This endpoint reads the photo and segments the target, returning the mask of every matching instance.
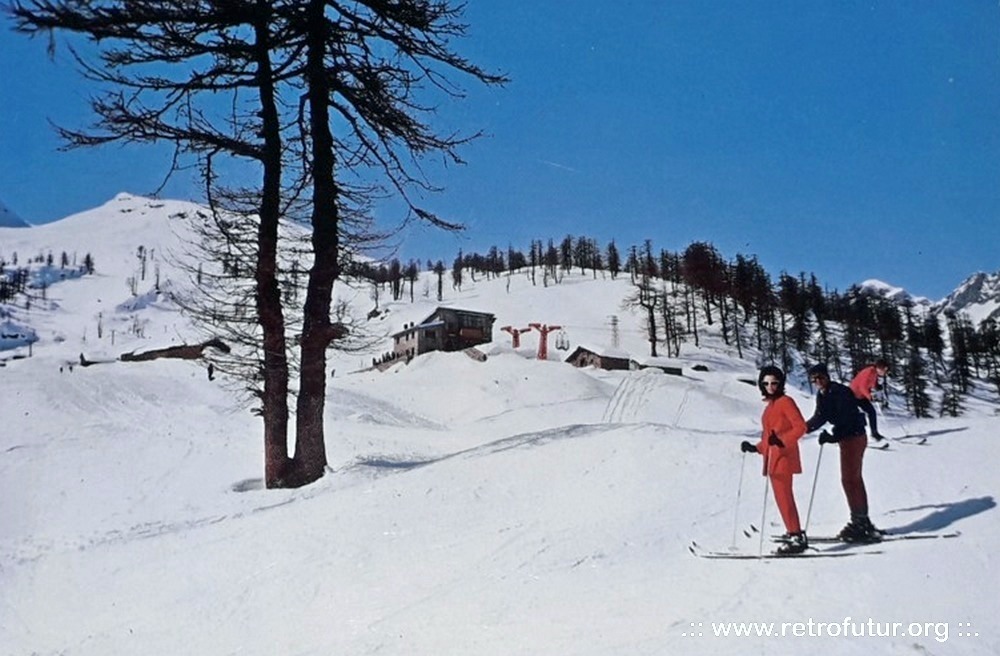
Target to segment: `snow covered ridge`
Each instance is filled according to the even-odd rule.
[[[81,350],[102,358],[144,345],[155,338],[157,346],[164,346],[191,337],[192,327],[169,301],[169,290],[183,289],[188,283],[186,272],[177,268],[177,260],[189,249],[193,219],[208,220],[208,211],[199,205],[178,201],[161,201],[121,193],[104,205],[51,223],[25,228],[0,227],[0,262],[4,263],[5,281],[23,290],[15,303],[3,305],[7,329],[0,337],[0,351],[38,341],[67,361],[78,357]]]
[[[921,297],[914,297],[903,288],[897,287],[876,279],[869,279],[859,284],[861,290],[875,296],[884,298],[898,302],[902,302],[908,300],[918,304],[928,304],[931,302]]]
[[[922,297],[913,297],[906,290],[875,279],[869,279],[859,285],[860,289],[869,294],[898,302],[909,300],[917,306],[923,307],[938,314],[953,313],[966,315],[975,327],[990,318],[1000,320],[1000,272],[993,273],[977,272],[969,277],[944,299],[934,302]]]
[[[944,299],[934,302],[924,297],[915,297],[904,289],[876,279],[868,279],[858,286],[865,293],[900,303],[908,300],[917,306],[938,314],[953,313],[966,315],[975,327],[990,318],[1000,320],[1000,272],[992,273],[977,272],[969,277]]]
[[[102,206],[70,216],[56,222],[25,228],[0,227],[0,260],[10,263],[15,253],[22,263],[29,259],[54,258],[56,263],[45,269],[33,266],[31,280],[53,285],[75,275],[87,255],[92,256],[100,282],[80,280],[71,284],[54,299],[44,299],[35,309],[61,306],[63,311],[73,310],[77,317],[76,333],[81,338],[108,327],[120,340],[129,330],[150,336],[149,330],[137,324],[152,314],[148,309],[162,306],[170,300],[162,292],[168,287],[181,294],[187,282],[171,261],[186,249],[185,242],[191,238],[192,223],[186,219],[209,216],[207,208],[189,202],[153,199],[121,193]],[[859,286],[870,293],[898,301],[909,299],[926,309],[946,309],[968,314],[975,323],[1000,313],[1000,274],[979,273],[973,276],[945,300],[935,304],[922,298],[913,298],[905,290],[877,280],[867,280]],[[9,345],[46,338],[41,314],[8,308]],[[189,332],[189,322],[178,321],[165,332],[176,340],[179,334]],[[61,332],[50,336],[60,343],[71,336]],[[388,332],[399,329],[399,322],[387,327]],[[64,255],[70,264],[60,262]],[[120,326],[108,325],[117,320]]]
[[[977,325],[989,318],[1000,320],[1000,272],[990,274],[982,272],[978,272],[970,277],[953,292],[934,307],[940,310],[967,314],[974,324]]]
[[[11,228],[23,228],[30,227],[30,224],[4,205],[5,204],[0,200],[0,228],[6,227]]]

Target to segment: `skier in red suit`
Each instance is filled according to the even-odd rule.
[[[880,389],[879,378],[888,375],[888,363],[883,359],[879,359],[873,364],[862,369],[852,380],[849,386],[858,400],[858,405],[867,417],[868,423],[871,430],[871,437],[877,441],[885,439],[878,431],[876,410],[872,402],[872,391]]]
[[[762,393],[766,406],[762,415],[762,439],[755,445],[745,440],[741,446],[742,452],[763,454],[763,473],[769,477],[777,505],[786,529],[783,543],[776,551],[780,554],[802,553],[808,546],[807,536],[801,527],[793,490],[793,475],[802,472],[798,443],[806,431],[806,423],[797,405],[792,398],[785,395],[785,374],[779,367],[767,366],[761,369],[758,379],[758,386]]]

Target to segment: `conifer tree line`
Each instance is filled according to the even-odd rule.
[[[754,256],[739,254],[727,261],[711,243],[695,242],[679,253],[655,248],[649,240],[622,250],[614,240],[602,247],[594,238],[567,236],[561,240],[532,240],[526,253],[509,245],[504,249],[494,246],[484,254],[460,251],[452,264],[452,287],[460,290],[463,281],[522,273],[535,285],[559,284],[568,271],[614,279],[626,275],[633,288],[624,303],[641,315],[652,355],[678,356],[682,342],[699,345],[706,326],[716,326],[725,344],[734,348],[742,359],[748,346],[757,353],[758,365],[774,363],[791,372],[821,361],[828,364],[834,377],[848,382],[858,370],[881,358],[891,365],[893,394],[885,394],[885,402],[902,404],[915,416],[960,415],[979,380],[1000,397],[1000,329],[994,319],[974,327],[968,317],[923,311],[917,313],[911,300],[899,302],[870,293],[855,285],[844,292],[825,290],[815,275],[780,273],[775,281]],[[403,289],[412,290],[420,265],[413,259],[405,266],[393,259],[387,264],[367,264],[353,268],[352,273],[390,290],[394,300],[404,300]],[[444,263],[427,261],[427,269],[442,277]]]
[[[55,255],[50,251],[46,254],[37,254],[21,265],[16,251],[11,254],[10,261],[0,255],[0,303],[15,303],[22,302],[28,307],[36,293],[31,292],[32,286],[39,290],[38,295],[44,299],[47,287],[51,281],[84,275],[93,274],[95,270],[94,259],[88,251],[80,264],[77,260],[77,253],[71,255],[65,251],[60,252],[57,265]],[[32,276],[33,270],[41,272]]]

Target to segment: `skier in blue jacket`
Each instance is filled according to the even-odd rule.
[[[855,396],[847,386],[830,380],[828,369],[824,364],[816,364],[808,370],[809,380],[818,388],[814,415],[807,421],[807,432],[812,432],[828,423],[832,424],[832,434],[824,430],[819,437],[820,444],[837,443],[840,450],[841,481],[851,514],[849,522],[837,536],[846,542],[871,542],[881,540],[881,534],[872,524],[868,515],[868,499],[863,477],[863,459],[867,445],[864,420]]]

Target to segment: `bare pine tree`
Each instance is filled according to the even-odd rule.
[[[457,72],[484,84],[503,84],[505,77],[484,71],[452,51],[451,40],[465,35],[460,6],[445,0],[356,1],[304,0],[183,1],[121,0],[102,2],[36,0],[13,3],[8,9],[19,31],[29,34],[68,32],[96,42],[96,59],[76,58],[84,75],[106,89],[91,103],[98,122],[88,130],[60,129],[69,146],[163,142],[176,144],[171,173],[188,157],[197,158],[212,211],[256,214],[255,245],[236,266],[254,271],[254,317],[260,327],[260,397],[264,428],[266,484],[270,487],[304,485],[322,476],[326,467],[325,430],[326,350],[347,332],[334,318],[333,289],[342,273],[344,248],[371,238],[355,222],[380,195],[400,196],[410,211],[401,225],[415,218],[446,229],[459,229],[416,203],[415,192],[436,190],[422,175],[418,161],[433,153],[459,164],[457,149],[479,135],[440,134],[428,124],[434,109],[419,100],[426,92],[461,98],[462,92],[448,75]],[[288,332],[278,253],[280,219],[286,215],[306,220],[310,228],[310,260],[301,312],[301,332],[292,338]],[[298,344],[299,382],[296,399],[296,452],[288,458],[290,343]],[[259,186],[236,190],[226,188],[220,168],[234,159],[248,163],[260,174]]]

